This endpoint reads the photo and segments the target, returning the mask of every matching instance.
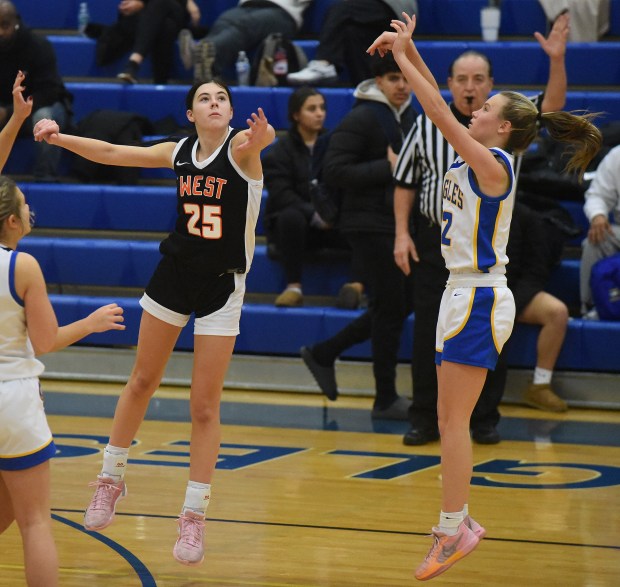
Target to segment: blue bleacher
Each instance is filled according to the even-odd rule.
[[[489,56],[494,65],[494,77],[496,85],[545,85],[548,76],[549,62],[547,56],[535,40],[527,41],[501,41],[490,43],[479,41],[418,41],[417,46],[434,76],[443,84],[451,62],[464,51],[470,49],[479,51]],[[620,84],[620,60],[616,59],[620,52],[620,42],[610,42],[600,43],[568,43],[566,59],[568,79],[573,86],[599,86]],[[57,56],[59,71],[63,77],[114,77],[126,65],[124,60],[100,68],[95,63],[95,40],[76,36],[49,35],[49,39],[53,45]],[[317,40],[303,40],[297,42],[311,60],[314,56],[318,44]],[[190,83],[191,73],[183,68],[177,53],[175,76]],[[150,74],[150,63],[148,59],[141,69],[141,75],[148,80]]]
[[[359,311],[320,307],[292,308],[284,309],[269,305],[245,303],[242,313],[240,331],[234,352],[244,354],[298,356],[300,347],[316,340],[322,340],[334,334],[359,315]],[[620,323],[577,320],[569,321],[566,339],[556,365],[557,370],[615,373],[620,372],[620,365],[617,360],[617,350],[620,345]],[[126,330],[122,332],[113,331],[92,335],[84,339],[84,343],[96,345],[136,345],[141,310],[137,298],[93,297],[66,295],[50,295],[52,303],[61,324],[80,319],[102,304],[116,302],[124,308]],[[536,341],[538,328],[518,323],[507,347],[507,358],[509,366],[516,368],[534,368]],[[410,361],[412,349],[412,334],[414,314],[404,324],[399,360]],[[346,359],[369,360],[371,355],[369,342],[354,346],[341,356]],[[189,350],[193,349],[192,321],[181,332],[176,349]]]
[[[488,4],[488,0],[418,0],[419,20],[417,31],[420,35],[447,36],[480,36],[480,9]],[[56,0],[52,2],[37,2],[33,0],[14,0],[25,22],[33,28],[48,29],[76,29],[78,8],[80,0]],[[544,13],[538,0],[502,0],[501,7],[500,36],[530,36],[535,30],[545,32],[547,24]],[[301,33],[305,35],[319,35],[325,13],[334,0],[316,0],[306,12]],[[90,0],[88,4],[92,22],[111,24],[116,18],[117,2],[96,0]],[[203,15],[203,22],[209,26],[221,12],[237,4],[237,0],[197,0]],[[620,36],[620,3],[616,0],[611,0],[611,7],[609,36]]]
[[[172,115],[180,126],[186,126],[184,98],[189,86],[177,85],[157,86],[145,84],[131,86],[114,83],[90,82],[71,82],[66,85],[74,96],[74,110],[76,122],[95,109],[113,109],[140,113],[155,122]],[[247,118],[259,105],[263,108],[271,124],[278,130],[286,129],[289,125],[287,118],[287,104],[292,88],[232,87],[234,109],[233,126],[245,127]],[[584,110],[603,113],[597,120],[597,124],[603,124],[620,119],[620,91],[568,91],[565,110]],[[355,100],[352,88],[322,88],[327,104],[326,128],[334,128],[345,114],[349,112]],[[6,173],[18,175],[28,174],[32,168],[34,157],[34,141],[22,139],[17,142],[5,169]],[[173,174],[169,169],[141,170],[143,178],[172,178]],[[69,168],[69,154],[63,153],[63,164],[60,171],[66,174]],[[450,99],[448,90],[443,90],[442,94],[446,100]],[[420,112],[419,104],[413,95],[413,105]]]

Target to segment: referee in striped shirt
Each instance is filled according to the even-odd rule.
[[[439,438],[437,418],[437,381],[435,363],[435,333],[440,304],[448,274],[441,252],[442,183],[446,171],[456,157],[453,149],[423,112],[417,118],[402,147],[394,172],[396,186],[394,194],[394,208],[396,227],[394,254],[396,262],[407,275],[413,269],[414,277],[414,309],[415,313],[412,367],[414,386],[413,402],[410,412],[411,429],[402,437],[404,445],[422,445]],[[448,85],[452,98],[450,107],[461,124],[468,125],[473,112],[481,108],[493,89],[492,66],[487,56],[475,51],[467,51],[455,59],[449,70]],[[486,382],[470,423],[473,441],[483,444],[496,444],[501,440],[496,428],[500,417],[498,406],[502,398],[508,369],[501,357],[495,371],[489,371]],[[554,25],[548,37],[535,33],[536,38],[550,60],[549,78],[544,92],[532,98],[541,112],[561,110],[565,105],[567,83],[564,57],[566,42]],[[516,167],[517,173],[520,166],[520,159]]]

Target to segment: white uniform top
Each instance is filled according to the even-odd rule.
[[[44,365],[36,359],[32,345],[27,333],[25,313],[23,300],[19,298],[15,290],[15,263],[18,253],[0,246],[0,381],[5,381],[39,376],[44,371]]]
[[[475,278],[469,286],[484,285],[505,285],[505,267],[508,261],[506,247],[508,240],[516,186],[514,170],[514,159],[512,155],[498,148],[492,148],[491,151],[505,162],[510,174],[510,183],[507,192],[497,197],[488,196],[482,193],[475,180],[473,170],[459,156],[445,174],[443,189],[441,250],[453,283],[457,280],[465,287],[464,279]],[[480,281],[485,274],[489,277]]]

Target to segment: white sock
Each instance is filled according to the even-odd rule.
[[[189,511],[205,516],[210,499],[210,493],[211,485],[192,481],[190,480],[187,485],[185,500],[182,511],[182,513]]]
[[[458,528],[464,519],[464,515],[463,511],[455,512],[445,512],[441,511],[440,515],[440,519],[438,528],[440,532],[450,536],[454,535],[458,532]]]
[[[100,477],[109,477],[116,483],[122,480],[124,476],[128,458],[129,449],[118,447],[108,444],[104,450],[102,471]]]
[[[544,369],[537,366],[535,369],[533,379],[533,384],[549,384],[552,378],[553,372],[552,370]]]

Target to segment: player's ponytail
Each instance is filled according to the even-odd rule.
[[[576,172],[580,180],[587,166],[601,147],[602,141],[602,136],[599,129],[590,121],[598,115],[590,112],[581,114],[561,111],[544,113],[540,113],[530,99],[519,93],[511,91],[505,91],[500,93],[507,98],[502,114],[503,119],[511,122],[511,132],[506,148],[517,153],[524,152],[535,138],[541,125],[547,130],[553,139],[571,144],[571,156],[564,171]]]

